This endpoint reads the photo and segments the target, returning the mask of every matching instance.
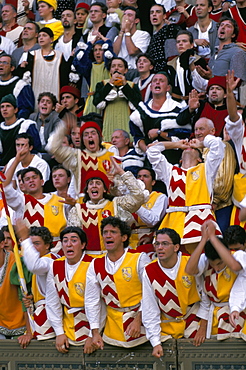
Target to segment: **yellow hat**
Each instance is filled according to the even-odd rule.
[[[58,10],[57,9],[57,1],[55,0],[44,0],[46,1],[42,0],[38,0],[38,2],[44,2],[48,4],[49,5],[54,8],[54,11]]]

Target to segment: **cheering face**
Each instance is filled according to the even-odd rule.
[[[82,138],[83,138],[83,141],[85,148],[93,153],[94,153],[100,150],[100,140],[99,135],[96,129],[94,128],[88,128],[84,130]]]
[[[124,247],[124,243],[127,239],[127,235],[121,235],[120,229],[109,224],[104,227],[102,234],[104,242],[105,247],[108,252],[109,253],[113,253],[123,249]]]
[[[104,197],[104,193],[106,193],[106,190],[103,181],[99,179],[95,178],[93,180],[93,178],[89,180],[87,188],[87,192],[89,197],[92,202],[96,204],[97,203]]]
[[[62,241],[62,247],[65,257],[67,258],[68,264],[73,265],[77,263],[81,259],[83,252],[85,248],[85,243],[81,243],[81,241],[77,233],[73,232],[64,235]]]
[[[161,95],[166,96],[166,94],[170,89],[170,85],[168,84],[168,80],[166,76],[162,74],[158,74],[158,72],[153,78],[151,84],[151,89],[153,96],[156,95]]]

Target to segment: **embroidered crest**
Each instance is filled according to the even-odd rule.
[[[56,206],[52,205],[51,207],[52,211],[52,214],[55,216],[57,216],[59,212],[59,208]]]
[[[111,216],[111,214],[110,210],[104,210],[102,213],[102,218],[106,218],[110,216]]]
[[[122,268],[122,275],[125,280],[129,282],[131,280],[132,276],[132,268],[130,267],[125,267],[127,268]]]
[[[186,275],[184,276],[182,276],[182,281],[183,285],[187,288],[190,288],[192,284],[192,281],[190,277]]]
[[[110,165],[110,161],[108,160],[104,160],[102,163],[104,168],[106,172],[109,172],[110,171],[110,167],[111,167]]]
[[[75,290],[78,295],[82,297],[84,296],[84,292],[85,288],[83,283],[75,283],[74,286],[75,286]]]
[[[200,171],[199,170],[195,170],[197,171],[191,172],[192,178],[193,181],[197,181],[199,179],[200,175]]]

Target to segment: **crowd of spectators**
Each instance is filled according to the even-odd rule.
[[[52,0],[5,0],[1,5],[0,30],[0,164],[1,168],[0,235],[0,339],[17,339],[23,349],[32,341],[56,338],[56,349],[65,354],[71,345],[83,345],[85,354],[103,348],[104,343],[129,348],[150,341],[155,357],[163,356],[162,342],[170,338],[193,338],[194,346],[199,346],[207,339],[246,338],[246,176],[245,106],[246,97],[246,1],[196,0],[192,3],[181,0],[101,0],[70,1]],[[20,282],[20,274],[24,275],[25,287]]]

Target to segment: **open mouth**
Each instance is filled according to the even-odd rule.
[[[71,255],[73,255],[74,251],[72,250],[67,250],[66,253],[68,256]]]
[[[94,140],[89,140],[89,145],[91,146],[95,145],[95,144]]]

